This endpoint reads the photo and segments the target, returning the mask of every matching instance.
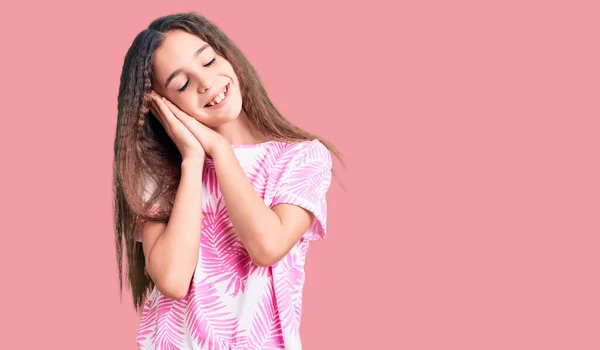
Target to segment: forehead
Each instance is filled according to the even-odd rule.
[[[169,74],[173,71],[190,63],[190,61],[193,57],[194,53],[201,47],[207,43],[197,36],[181,30],[175,30],[166,33],[162,44],[156,50],[153,56],[153,67],[157,75]]]

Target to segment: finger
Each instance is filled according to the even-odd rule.
[[[155,108],[158,106],[157,101],[157,95],[153,90],[150,94],[151,99],[150,100],[150,106]]]
[[[159,106],[156,99],[155,100],[154,96],[151,102],[151,108],[152,108],[154,113],[159,114]],[[157,115],[157,117],[160,117],[160,115]]]
[[[163,97],[161,100],[168,108],[173,114],[176,118],[182,121],[186,119],[193,119],[193,118],[183,111],[169,100]]]
[[[160,98],[161,102],[165,104],[174,114],[178,114],[182,113],[182,110],[166,98],[164,97]]]
[[[150,106],[150,110],[153,116],[165,127],[165,123],[164,119],[158,109],[158,107],[154,99],[151,102]]]
[[[171,125],[177,124],[179,122],[176,117],[171,111],[164,101],[164,98],[158,98],[155,100],[157,107],[158,111],[161,115],[163,119],[164,117],[165,122]]]
[[[198,121],[181,110],[175,105],[166,99],[164,99],[164,102],[173,113],[173,115],[191,131],[197,139],[202,140],[206,138],[210,129],[203,124]]]
[[[157,119],[158,119],[161,124],[163,123],[162,118],[158,112],[156,107],[153,103],[153,105],[151,105],[150,110],[153,116]]]
[[[176,120],[177,118],[177,122],[181,123],[189,129],[190,129],[191,131],[190,126],[192,126],[190,122],[192,120],[196,121],[198,125],[199,124],[196,120],[180,109],[174,104],[167,99],[163,97],[161,101],[167,108],[171,113]],[[195,135],[198,136],[200,135]]]
[[[162,96],[156,92],[156,91],[152,89],[151,91],[151,95],[154,100],[160,99]]]
[[[189,128],[191,127],[195,128],[200,129],[200,132],[205,132],[209,129],[206,126],[180,109],[175,105],[167,99],[163,98],[163,102],[166,104],[169,109],[177,119]]]
[[[174,116],[170,119],[170,114],[167,107],[160,108],[160,96],[154,93],[152,95],[151,106],[152,112],[155,117],[160,123],[163,127],[169,136],[172,136],[172,131],[179,126],[176,124],[182,124]]]
[[[153,90],[151,90],[151,101],[156,108],[156,109],[160,111],[161,109],[160,110],[161,101],[164,100],[164,97],[163,97]]]

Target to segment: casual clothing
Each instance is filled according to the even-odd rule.
[[[291,144],[275,141],[245,146],[233,146],[236,156],[255,190],[269,207],[284,203],[297,205],[313,213],[315,218],[309,229],[285,257],[271,267],[260,267],[254,264],[235,232],[227,213],[225,203],[219,188],[212,158],[207,158],[203,173],[202,212],[199,258],[186,298],[176,301],[165,297],[154,287],[144,307],[139,326],[137,341],[140,349],[206,349],[210,350],[227,349],[235,350],[264,349],[301,349],[300,324],[302,305],[302,292],[305,278],[304,263],[310,241],[322,239],[326,234],[326,218],[327,214],[326,193],[331,183],[332,167],[331,155],[325,146],[317,140]]]

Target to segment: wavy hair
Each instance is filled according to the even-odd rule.
[[[167,222],[181,175],[181,154],[160,123],[150,111],[153,54],[162,43],[167,32],[174,30],[182,30],[201,38],[230,63],[239,79],[242,98],[242,106],[252,127],[266,139],[290,142],[318,139],[343,163],[342,155],[331,143],[292,124],[277,110],[266,93],[257,73],[240,50],[219,28],[202,16],[194,12],[168,15],[157,19],[135,37],[125,56],[118,94],[118,111],[114,151],[113,175],[114,229],[120,293],[123,289],[123,241],[126,249],[128,284],[132,292],[134,308],[140,312],[148,294],[155,285],[145,270],[145,260],[141,242],[136,242],[136,236],[142,231],[142,223],[149,220]],[[160,204],[160,211],[150,214],[150,203]],[[155,184],[150,194],[146,192],[148,180]]]

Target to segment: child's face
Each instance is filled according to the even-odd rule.
[[[230,63],[199,37],[180,30],[168,32],[164,41],[154,54],[153,63],[153,75],[152,88],[157,92],[172,102],[182,110],[202,123],[209,127],[217,127],[238,117],[242,108],[242,100],[238,79]]]

